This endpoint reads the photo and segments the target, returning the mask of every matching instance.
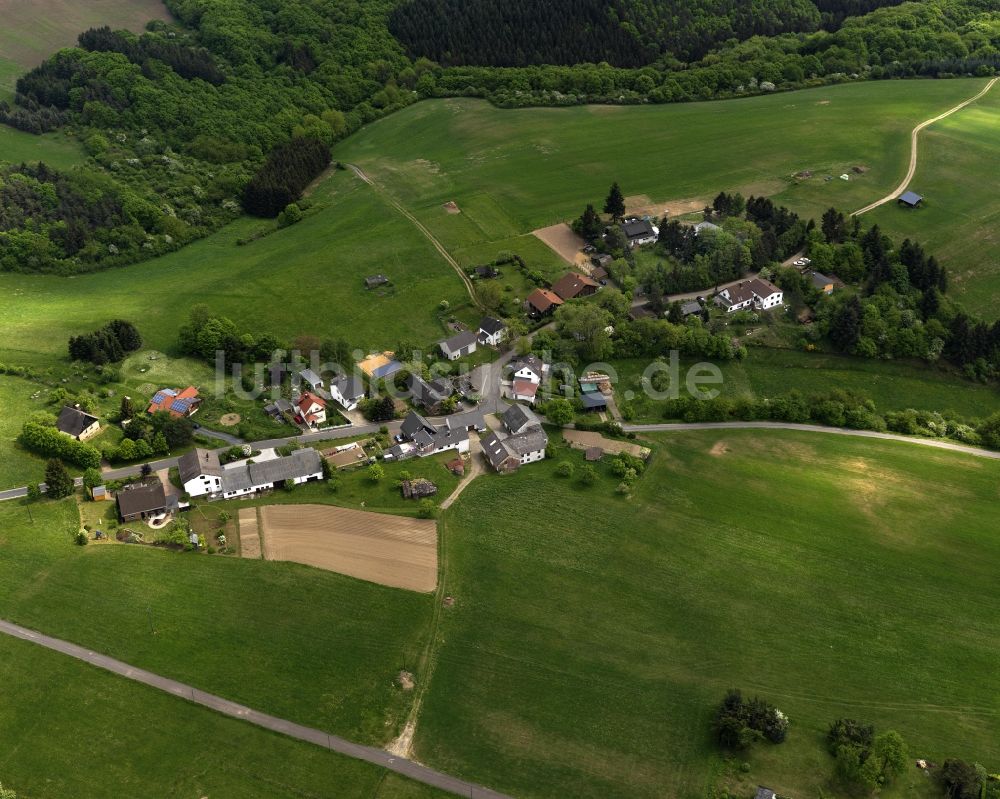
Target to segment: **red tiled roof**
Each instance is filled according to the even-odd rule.
[[[553,284],[552,289],[555,293],[565,300],[570,300],[575,298],[581,294],[586,288],[597,288],[599,284],[588,277],[574,272],[569,272]]]
[[[523,379],[515,379],[512,385],[514,393],[519,396],[527,396],[534,397],[536,394],[538,389],[538,385],[529,380]]]
[[[527,297],[527,303],[541,313],[547,312],[551,307],[563,304],[563,300],[558,296],[552,292],[546,289],[538,288]]]

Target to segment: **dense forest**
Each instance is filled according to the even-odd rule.
[[[0,167],[0,269],[68,274],[134,262],[174,249],[225,224],[263,195],[247,183],[278,188],[264,164],[270,152],[298,137],[330,145],[362,125],[424,97],[479,96],[503,106],[668,102],[721,98],[853,80],[916,76],[990,75],[1000,67],[1000,31],[993,0],[928,0],[888,6],[880,0],[761,0],[747,5],[728,0],[619,0],[601,10],[593,0],[571,0],[542,4],[522,0],[502,5],[486,0],[452,6],[450,0],[412,0],[428,4],[423,21],[413,18],[414,5],[381,0],[165,0],[176,22],[152,22],[142,36],[101,28],[83,32],[78,47],[62,50],[18,81],[14,105],[0,101],[0,121],[32,133],[67,127],[82,141],[89,158],[84,166],[63,173],[41,165]],[[455,8],[450,41],[438,41],[433,16]],[[267,198],[267,214],[295,194],[304,181],[299,178]],[[416,37],[439,58],[426,58],[394,37],[389,25],[404,39]],[[507,67],[475,65],[470,47],[490,64],[531,64]]]

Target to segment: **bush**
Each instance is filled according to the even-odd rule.
[[[717,710],[713,727],[717,742],[724,747],[734,749],[746,749],[757,739],[764,738],[773,743],[782,743],[787,735],[788,719],[781,711],[758,697],[748,701],[744,699],[740,691],[730,689]]]
[[[87,545],[89,540],[88,534],[85,530],[81,530],[76,533],[75,538],[75,543],[79,546],[83,546]]]
[[[571,478],[573,475],[575,470],[573,462],[563,460],[559,463],[556,470],[557,475],[564,478]]]
[[[598,474],[595,468],[591,464],[586,464],[580,469],[578,479],[581,484],[589,487],[596,483],[598,479]]]
[[[368,479],[372,482],[376,483],[380,481],[384,478],[385,474],[383,467],[377,463],[370,466],[367,472]]]
[[[426,498],[420,500],[418,514],[420,518],[428,519],[433,518],[436,514],[437,507],[433,500]]]
[[[30,420],[24,424],[18,440],[25,448],[44,456],[57,458],[83,468],[100,468],[101,452],[92,445],[77,441],[59,432],[56,428],[43,425],[35,421]]]

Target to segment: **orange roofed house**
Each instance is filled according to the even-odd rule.
[[[557,295],[548,289],[539,288],[530,293],[525,302],[526,307],[532,315],[543,316],[551,312],[560,305],[563,304],[563,300]]]
[[[295,404],[297,411],[297,420],[311,428],[316,428],[326,422],[326,413],[325,409],[326,403],[324,399],[306,390],[301,396]]]
[[[162,389],[156,392],[147,410],[149,414],[165,411],[175,418],[192,416],[198,409],[202,401],[199,397],[198,389],[192,385],[182,390],[172,389]]]

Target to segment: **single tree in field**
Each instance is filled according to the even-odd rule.
[[[861,780],[865,785],[873,790],[889,784],[897,777],[905,772],[908,759],[908,750],[900,734],[892,729],[875,737],[869,756],[862,765],[860,771]]]
[[[624,197],[618,183],[614,182],[611,187],[603,208],[605,213],[610,215],[614,221],[620,221],[625,216],[625,206]]]
[[[383,467],[377,463],[371,465],[368,470],[368,479],[372,482],[379,482],[384,478],[385,474]]]
[[[73,481],[61,460],[56,459],[52,459],[48,461],[45,473],[45,482],[47,486],[47,495],[53,499],[58,499],[69,496],[73,492],[74,486]]]

